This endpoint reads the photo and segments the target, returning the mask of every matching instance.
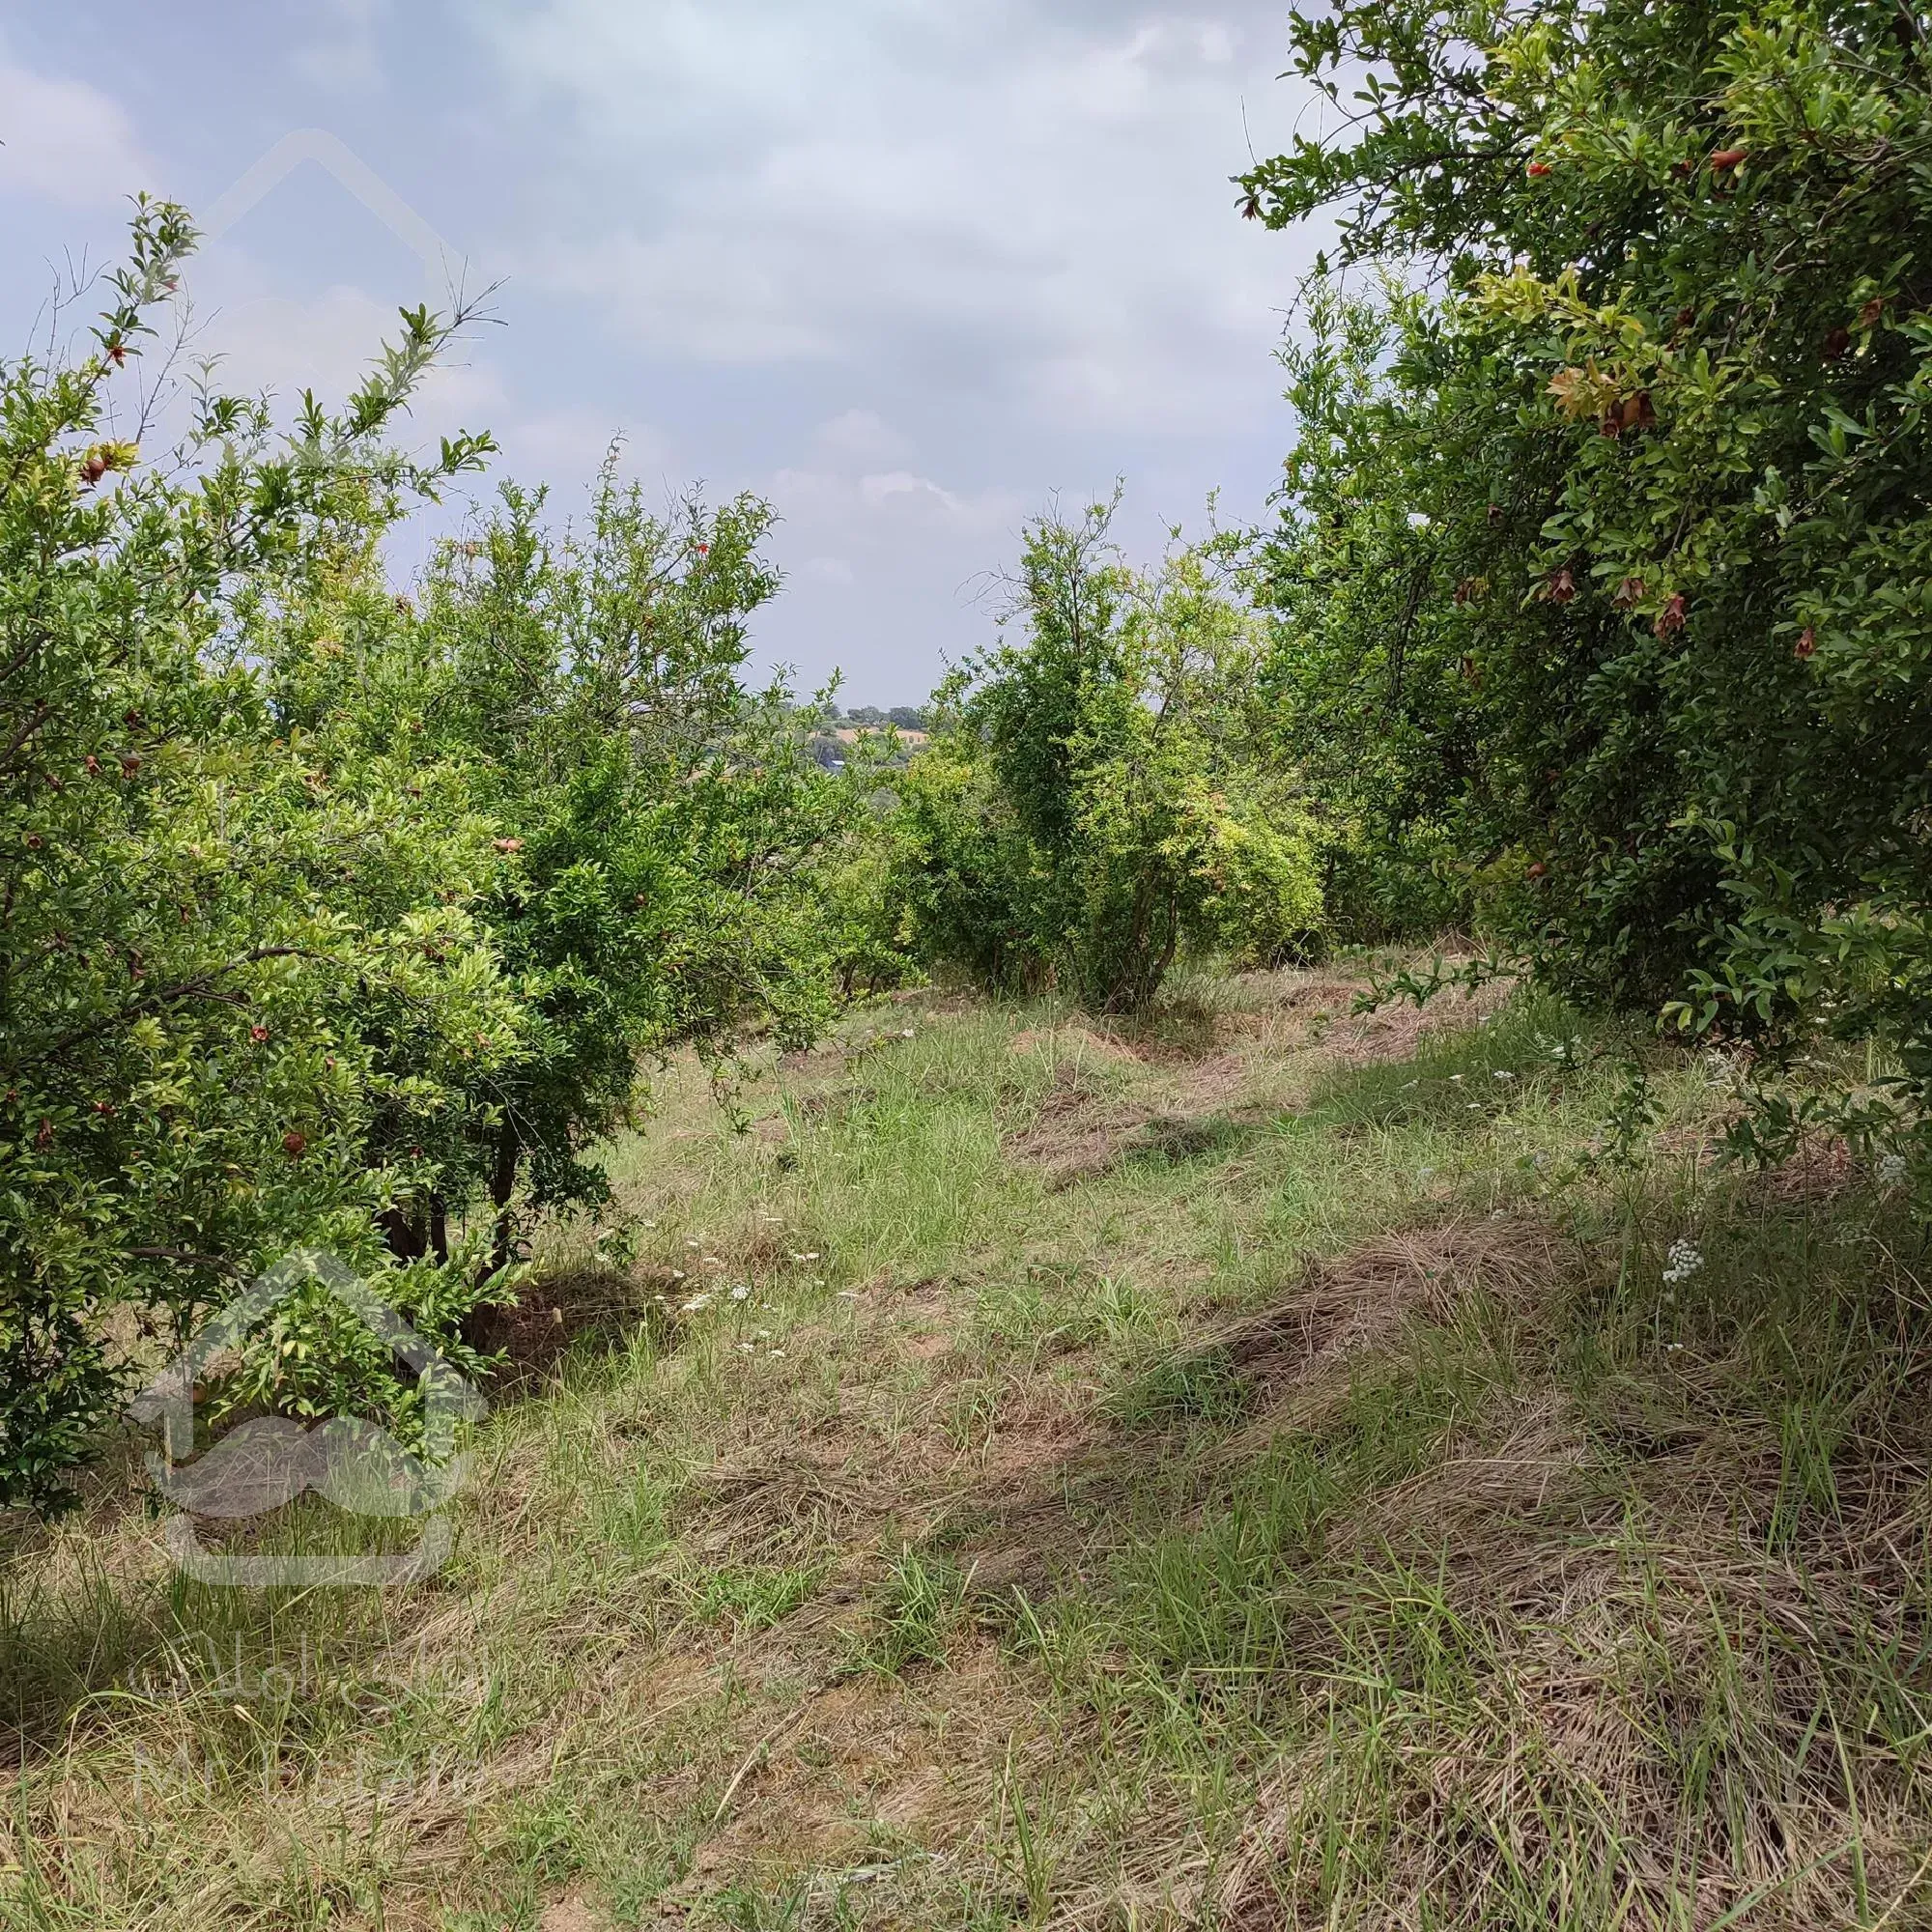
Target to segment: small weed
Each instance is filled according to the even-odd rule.
[[[1234,1151],[1252,1130],[1224,1115],[1195,1119],[1156,1119],[1144,1125],[1138,1139],[1127,1151],[1133,1160],[1179,1164]]]
[[[825,1564],[800,1568],[725,1566],[700,1574],[693,1610],[701,1622],[729,1621],[740,1633],[770,1629],[792,1614],[810,1597],[825,1574]]]
[[[1105,1340],[1118,1346],[1127,1344],[1148,1331],[1158,1320],[1158,1303],[1129,1276],[1103,1276],[1094,1284],[1089,1301],[1092,1317]]]
[[[1030,1805],[1018,1782],[1009,1750],[1001,1788],[1001,1807],[1010,1827],[1010,1862],[1023,1886],[1026,1904],[1026,1923],[1037,1924],[1043,1920],[1052,1897],[1053,1865],[1048,1835],[1042,1830],[1042,1817]]]
[[[727,1886],[711,1899],[698,1923],[707,1921],[739,1932],[796,1932],[807,1924],[811,1901],[811,1889],[808,1883],[778,1895],[737,1885]]]
[[[1188,1356],[1164,1352],[1139,1371],[1107,1402],[1110,1414],[1127,1428],[1168,1428],[1196,1422],[1213,1424],[1228,1422],[1239,1414],[1247,1399],[1243,1382],[1225,1348],[1214,1348]]]
[[[895,1557],[867,1627],[849,1640],[849,1659],[856,1667],[883,1676],[898,1677],[917,1664],[944,1664],[950,1644],[963,1618],[967,1575],[950,1559],[908,1547]]]

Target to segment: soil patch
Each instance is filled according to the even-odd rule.
[[[1009,1158],[1043,1170],[1050,1189],[1058,1190],[1105,1174],[1136,1155],[1185,1159],[1221,1150],[1263,1118],[1265,1110],[1236,1106],[1249,1071],[1245,1059],[1236,1052],[1189,1063],[1163,1093],[1122,1099],[1100,1091],[1074,1066],[1063,1066],[1030,1124],[1004,1142]]]
[[[589,1267],[542,1276],[520,1289],[516,1304],[491,1304],[478,1308],[466,1323],[466,1339],[485,1353],[501,1353],[505,1359],[492,1385],[493,1398],[526,1395],[548,1379],[577,1339],[589,1334],[612,1339],[641,1320],[667,1323],[666,1305],[677,1285],[668,1270],[640,1270],[627,1275],[612,1268]]]

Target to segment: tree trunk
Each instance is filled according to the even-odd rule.
[[[412,1264],[433,1254],[439,1264],[446,1264],[449,1258],[446,1201],[440,1193],[432,1193],[424,1200],[393,1205],[375,1216],[390,1253],[399,1261]]]
[[[521,1143],[513,1126],[505,1120],[498,1132],[490,1180],[490,1194],[496,1212],[496,1234],[491,1262],[492,1272],[505,1267],[510,1264],[513,1228],[511,1210],[521,1154]]]
[[[415,1216],[401,1206],[392,1206],[379,1212],[376,1219],[390,1252],[399,1261],[410,1263],[422,1259],[428,1248],[427,1238]]]

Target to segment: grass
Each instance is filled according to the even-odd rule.
[[[912,998],[861,1012],[835,1046],[752,1074],[737,1133],[685,1069],[611,1162],[631,1237],[559,1233],[522,1327],[541,1344],[482,1432],[449,1565],[407,1591],[217,1590],[176,1578],[125,1469],[0,1573],[0,1708],[11,1768],[0,1822],[0,1922],[11,1928],[781,1926],[1894,1928],[1932,1922],[1932,1338],[1923,1238],[1904,1205],[1822,1149],[1769,1178],[1718,1169],[1704,1145],[1722,1093],[1713,1069],[1526,997],[1496,1009],[1350,1019],[1348,965],[1315,974],[1197,980],[1154,1022],[1110,1032],[1055,1008]],[[1632,1054],[1647,1059],[1650,1107],[1620,1164],[1604,1157]],[[317,1542],[335,1531],[319,1504],[279,1529]]]
[[[852,1634],[850,1651],[854,1664],[886,1677],[900,1678],[915,1664],[945,1664],[951,1640],[962,1621],[969,1577],[952,1561],[909,1547],[891,1559],[870,1622],[865,1630]]]

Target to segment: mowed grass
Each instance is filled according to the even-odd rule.
[[[1898,1927],[1932,1922],[1932,1336],[1923,1236],[1900,1200],[1827,1148],[1770,1177],[1722,1170],[1707,1144],[1729,1076],[1538,1000],[1350,1017],[1363,964],[1189,983],[1153,1022],[1111,1031],[1058,1008],[919,996],[866,1009],[820,1053],[747,1068],[728,1118],[693,1068],[670,1070],[654,1118],[611,1153],[625,1226],[553,1236],[439,1577],[399,1592],[213,1590],[174,1577],[128,1469],[104,1470],[87,1509],[13,1555],[0,1603],[0,1694],[12,1766],[0,1830],[0,1922],[9,1927]],[[322,1542],[339,1530],[319,1503],[276,1533]],[[1631,1057],[1648,1065],[1648,1111],[1623,1104]]]

